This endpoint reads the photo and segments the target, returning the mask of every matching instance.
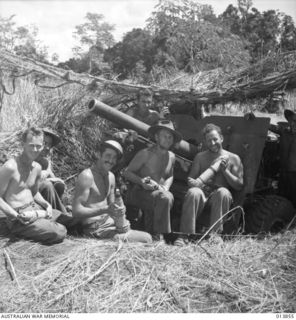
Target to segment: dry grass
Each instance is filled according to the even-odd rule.
[[[0,259],[0,273],[2,297],[0,303],[0,312],[93,312],[97,313],[114,312],[153,312],[157,313],[170,312],[226,313],[239,312],[296,312],[296,299],[295,295],[296,285],[296,230],[281,235],[271,236],[261,240],[243,236],[225,242],[216,237],[201,243],[210,255],[199,247],[193,244],[183,248],[166,245],[140,245],[125,243],[106,242],[83,238],[67,238],[64,243],[48,247],[26,241],[11,242],[1,241],[2,248],[6,250],[13,265],[19,286],[16,281],[11,279],[5,267],[4,255]]]
[[[40,106],[38,102],[38,91],[33,83],[29,81],[25,81],[19,78],[16,82],[16,90],[14,94],[10,95],[4,95],[3,100],[3,107],[1,111],[0,122],[0,131],[15,131],[29,124],[35,124],[38,120],[40,113]],[[5,84],[9,83],[9,79],[7,76]]]

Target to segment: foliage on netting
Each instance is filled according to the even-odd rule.
[[[175,70],[173,73],[171,69],[167,70],[163,69],[157,72],[157,85],[160,87],[179,90],[193,89],[210,96],[211,90],[220,90],[221,94],[230,89],[239,86],[251,84],[253,82],[262,80],[262,86],[272,77],[276,79],[281,77],[281,75],[291,71],[295,71],[296,67],[296,51],[291,52],[283,53],[274,53],[271,55],[264,58],[257,63],[246,68],[242,68],[234,70],[229,70],[221,68],[200,72],[193,74]],[[267,81],[263,79],[267,78]]]

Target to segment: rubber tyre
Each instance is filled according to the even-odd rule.
[[[259,233],[278,232],[284,228],[293,218],[295,214],[295,209],[290,201],[283,197],[275,195],[267,195],[263,196],[257,195],[247,200],[244,206],[245,214],[245,229],[246,233],[250,233],[255,234]]]

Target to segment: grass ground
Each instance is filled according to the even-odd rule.
[[[253,312],[257,313],[272,312],[296,312],[296,229],[261,239],[245,236],[223,241],[217,237],[213,237],[199,245],[193,244],[186,247],[176,247],[169,245],[146,245],[100,241],[91,239],[68,237],[63,243],[52,246],[44,246],[24,240],[10,241],[3,237],[1,241],[0,272],[1,289],[0,312],[48,312],[103,313],[114,312],[125,313],[129,312],[178,313],[214,313]]]

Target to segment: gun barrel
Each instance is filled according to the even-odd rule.
[[[149,137],[148,129],[151,127],[145,123],[126,114],[96,99],[92,99],[88,105],[89,111],[112,122],[113,122],[124,128],[134,130],[139,134],[145,137]],[[198,151],[196,146],[189,143],[183,140],[182,140],[175,146],[173,151],[177,154],[186,158],[192,160]]]
[[[113,108],[106,104],[98,100],[94,99],[90,101],[88,105],[89,111],[121,126],[124,128],[129,129],[135,130],[138,134],[145,135],[143,136],[148,137],[148,130],[150,126],[114,108]]]

